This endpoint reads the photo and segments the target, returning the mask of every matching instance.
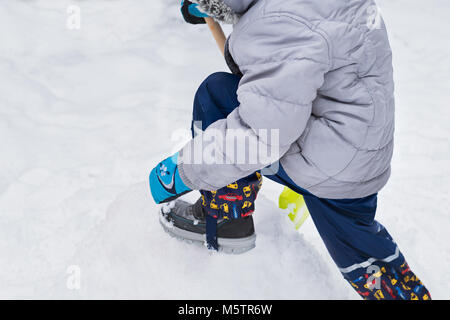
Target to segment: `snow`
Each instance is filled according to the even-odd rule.
[[[186,25],[179,16],[178,1],[111,1],[24,0],[0,2],[0,135],[0,298],[51,298],[74,299],[86,298],[189,299],[359,299],[331,261],[310,219],[297,233],[285,214],[276,204],[281,187],[266,179],[256,211],[257,247],[245,255],[210,254],[206,249],[171,239],[159,225],[157,209],[150,196],[147,180],[148,172],[158,161],[172,153],[189,127],[193,96],[197,87],[208,74],[227,69],[206,27]],[[378,218],[394,237],[414,270],[428,287],[434,298],[449,299],[450,268],[449,203],[450,169],[450,110],[448,106],[450,82],[450,3],[446,0],[379,0],[379,4],[388,25],[394,54],[397,103],[396,145],[392,179],[380,195]],[[72,4],[81,8],[81,29],[67,28],[68,9]],[[73,270],[79,270],[79,288],[68,285],[74,276]],[[194,201],[197,193],[187,197]]]

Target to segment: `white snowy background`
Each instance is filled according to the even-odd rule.
[[[211,254],[205,249],[176,241],[163,232],[157,219],[157,207],[150,197],[147,179],[150,168],[174,150],[173,129],[189,129],[193,96],[198,85],[210,73],[227,69],[206,27],[185,25],[179,13],[178,1],[95,0],[87,1],[47,0],[0,0],[0,298],[79,298],[282,299],[359,299],[343,279],[325,249],[310,218],[298,233],[277,205],[280,187],[266,180],[255,216],[258,237],[256,249],[242,256]],[[379,0],[379,4],[389,29],[394,55],[397,106],[396,113],[396,144],[392,178],[380,194],[378,217],[394,237],[414,270],[428,287],[434,298],[450,299],[450,216],[449,207],[450,167],[450,4],[449,0]],[[81,29],[67,28],[69,5],[77,5],[81,10]],[[80,271],[80,289],[71,290],[74,271]]]

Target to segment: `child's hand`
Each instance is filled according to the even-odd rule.
[[[181,5],[181,11],[185,21],[191,24],[204,24],[206,23],[204,19],[204,18],[209,16],[205,14],[205,13],[201,11],[197,4],[191,2],[187,0],[182,0]]]

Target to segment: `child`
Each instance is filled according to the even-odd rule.
[[[165,218],[173,223],[169,231],[179,237],[193,241],[204,239],[205,233],[209,248],[241,253],[253,247],[255,235],[251,214],[254,210],[254,201],[261,186],[261,173],[303,195],[314,222],[330,254],[345,278],[364,299],[431,299],[428,291],[409,268],[402,253],[385,228],[374,219],[377,205],[377,194],[389,179],[391,159],[393,152],[394,114],[394,89],[391,51],[385,26],[378,14],[373,0],[197,0],[195,4],[185,0],[182,7],[184,18],[191,23],[202,23],[205,15],[235,25],[226,45],[225,57],[234,74],[216,73],[207,78],[200,87],[194,101],[193,132],[202,131],[174,156],[161,162],[150,174],[151,193],[157,203],[168,202],[191,190],[201,190],[202,197],[194,206],[178,200],[163,209]],[[258,154],[258,161],[250,161],[255,147]],[[261,156],[261,150],[271,149],[270,156]],[[246,138],[235,141],[236,136]]]

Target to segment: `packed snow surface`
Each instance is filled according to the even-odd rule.
[[[328,254],[310,218],[297,233],[283,211],[277,208],[277,200],[281,187],[266,180],[256,211],[257,247],[245,255],[210,254],[206,249],[174,240],[164,233],[158,221],[157,208],[150,196],[147,180],[149,171],[158,161],[172,153],[181,142],[182,133],[189,129],[193,96],[197,87],[208,74],[227,70],[207,27],[186,25],[179,14],[178,1],[93,0],[89,1],[18,0],[0,1],[0,298],[78,298],[280,299],[358,299],[357,295],[343,279]],[[449,207],[450,167],[450,2],[446,0],[379,0],[389,31],[393,49],[396,84],[396,142],[392,179],[380,194],[378,218],[394,237],[414,270],[428,287],[434,298],[450,298],[450,214]],[[76,28],[76,8],[81,9],[80,29]],[[188,198],[195,201],[197,194],[192,194]]]

